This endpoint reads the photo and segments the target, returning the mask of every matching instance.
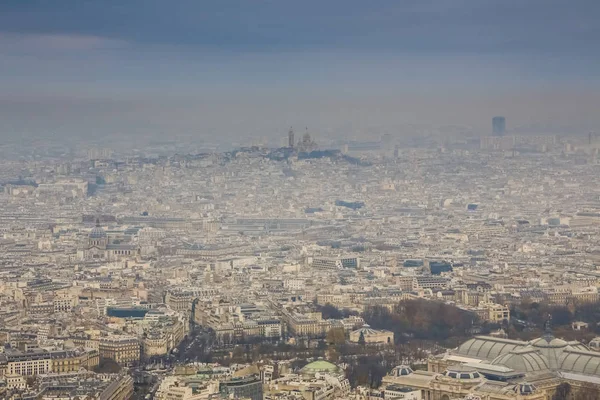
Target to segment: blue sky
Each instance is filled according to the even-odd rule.
[[[600,107],[600,2],[596,0],[401,0],[390,1],[338,0],[323,1],[83,0],[3,0],[0,4],[0,126],[1,135],[61,133],[95,136],[100,133],[156,134],[161,133],[194,133],[200,138],[240,136],[284,136],[289,125],[310,126],[318,132],[359,137],[365,133],[413,134],[407,126],[461,125],[485,133],[494,114],[506,115],[509,128],[522,129],[526,127],[579,133],[600,125],[596,110]]]

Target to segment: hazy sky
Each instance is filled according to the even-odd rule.
[[[288,126],[309,126],[316,132],[335,132],[357,138],[363,131],[411,134],[409,125],[462,125],[487,134],[493,115],[506,115],[508,128],[573,132],[600,131],[600,0],[307,0],[301,1],[217,0],[1,0],[0,5],[0,135],[65,133],[91,137],[106,133],[118,134],[196,133],[200,136],[222,135],[284,136]]]

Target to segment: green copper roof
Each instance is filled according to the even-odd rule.
[[[324,360],[318,360],[308,364],[302,368],[302,372],[335,372],[339,371],[339,367],[334,364]]]

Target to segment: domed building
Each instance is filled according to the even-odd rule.
[[[592,339],[588,345],[590,349],[596,351],[600,351],[600,337],[595,337],[597,338]]]
[[[78,251],[78,255],[81,260],[88,261],[113,261],[125,258],[136,256],[138,253],[139,248],[137,246],[125,243],[121,243],[117,241],[111,241],[108,234],[106,232],[100,225],[100,223],[97,218],[95,227],[89,232],[85,248]]]
[[[522,349],[516,349],[495,358],[490,364],[498,366],[504,366],[513,370],[530,373],[545,371],[550,370],[550,364],[547,358],[532,347],[529,346]]]
[[[100,225],[99,221],[97,218],[95,227],[91,230],[88,236],[88,246],[91,247],[102,248],[106,248],[108,241],[108,237],[105,231]]]
[[[515,392],[520,395],[525,396],[531,395],[535,393],[537,389],[534,385],[525,382],[520,384],[515,387]]]
[[[564,376],[569,376],[575,379],[577,379],[593,381],[600,386],[600,354],[595,351],[567,348],[561,356],[558,369],[562,374]]]
[[[553,370],[558,369],[561,356],[566,349],[585,350],[589,350],[583,345],[577,341],[569,342],[556,338],[551,334],[546,334],[542,337],[531,341],[530,344],[538,353],[546,357],[549,363],[549,368]]]
[[[471,367],[462,366],[458,365],[451,368],[445,371],[445,372],[439,376],[443,377],[456,380],[460,380],[471,383],[481,381],[482,376],[475,368]]]
[[[402,366],[394,368],[383,380],[384,384],[391,384],[421,389],[422,400],[480,399],[493,400],[513,399],[544,400],[550,399],[560,383],[568,383],[575,394],[579,388],[589,387],[590,384],[600,390],[600,352],[594,351],[581,343],[574,341],[566,341],[555,337],[548,328],[543,337],[528,341],[512,340],[488,336],[477,336],[463,343],[457,348],[440,355],[431,357],[428,361],[428,371],[413,371]],[[600,349],[600,340],[594,342]]]
[[[526,342],[506,339],[495,337],[477,336],[460,345],[453,353],[467,358],[492,360],[501,355],[516,350],[524,348],[527,344]],[[445,370],[445,366],[441,368]]]
[[[303,367],[300,371],[301,375],[306,376],[314,376],[319,373],[324,374],[338,374],[342,373],[342,369],[338,366],[328,361],[320,359],[312,362]]]
[[[413,373],[414,372],[410,367],[405,365],[395,367],[391,372],[390,375],[399,377],[400,376],[407,376]]]
[[[334,398],[339,399],[346,399],[350,393],[351,387],[349,380],[346,377],[342,368],[328,361],[319,359],[308,364],[301,369],[297,375],[296,373],[286,374],[280,372],[280,376],[272,380],[265,385],[266,391],[265,395],[270,398],[319,399],[325,400]]]

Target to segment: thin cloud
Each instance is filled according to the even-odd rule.
[[[97,50],[110,50],[127,48],[129,44],[127,41],[90,35],[72,34],[34,34],[12,33],[0,32],[0,53],[44,53],[92,51]]]

